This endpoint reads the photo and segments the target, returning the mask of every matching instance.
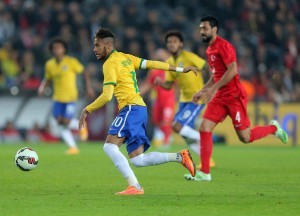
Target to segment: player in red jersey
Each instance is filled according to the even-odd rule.
[[[257,126],[253,128],[250,128],[250,122],[247,113],[247,96],[245,91],[240,82],[237,67],[236,51],[232,44],[218,35],[219,24],[217,18],[210,16],[206,16],[201,19],[200,30],[203,42],[208,44],[206,51],[207,59],[212,72],[212,76],[201,91],[195,94],[193,99],[195,103],[199,100],[208,103],[200,126],[201,148],[201,160],[202,166],[201,170],[197,172],[195,178],[190,175],[185,175],[186,179],[190,180],[207,181],[211,181],[209,162],[212,152],[212,132],[216,125],[221,122],[229,115],[239,138],[243,143],[249,143],[262,138],[270,134],[274,134],[285,144],[288,140],[288,136],[276,120],[272,120],[268,126]]]
[[[148,92],[152,89],[154,89],[156,94],[155,100],[152,107],[152,121],[155,127],[154,132],[154,143],[159,140],[159,134],[163,132],[163,146],[165,147],[169,146],[170,142],[170,138],[172,131],[172,122],[174,114],[175,100],[175,93],[174,89],[166,90],[160,86],[154,85],[154,80],[158,77],[165,81],[165,71],[161,70],[151,69],[147,78],[147,79],[140,88],[140,94],[143,95]],[[162,49],[158,49],[155,54],[157,58],[157,60],[164,61],[168,58],[168,54],[166,50]]]

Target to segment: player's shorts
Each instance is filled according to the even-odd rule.
[[[208,103],[207,108],[203,116],[203,118],[209,119],[210,120],[216,123],[222,122],[227,116],[228,115],[231,117],[235,130],[243,130],[249,127],[250,125],[250,121],[247,114],[247,98],[244,97],[240,98],[234,98],[229,100],[223,100],[215,97]]]
[[[68,119],[72,119],[74,117],[75,111],[75,104],[74,102],[68,103],[63,103],[54,101],[53,106],[53,115],[55,118],[60,117]]]
[[[128,154],[137,149],[144,144],[144,152],[150,147],[150,142],[146,134],[146,128],[148,116],[147,111],[147,106],[129,105],[123,108],[116,117],[112,123],[110,128],[107,134],[114,135],[118,135],[118,137],[126,137],[125,141]]]
[[[157,125],[161,123],[162,122],[168,123],[169,121],[170,125],[172,121],[174,116],[174,103],[167,104],[155,103],[152,108],[152,120],[155,125]]]
[[[180,104],[179,102],[179,107],[177,112],[174,118],[174,120],[182,125],[187,125],[193,128],[194,128],[195,121],[201,111],[204,107],[204,104],[195,104],[192,102],[187,102],[185,103],[181,102]]]

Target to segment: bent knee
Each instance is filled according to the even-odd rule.
[[[250,136],[239,136],[239,140],[245,144],[251,143],[250,142]]]
[[[143,154],[142,154],[140,155],[139,155],[130,159],[130,163],[134,166],[138,168],[139,167],[144,167],[145,165],[143,159]]]
[[[182,125],[178,124],[180,123],[176,123],[172,125],[172,128],[174,132],[179,133],[182,128]]]

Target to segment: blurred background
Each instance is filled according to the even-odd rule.
[[[56,36],[60,36],[67,42],[69,49],[68,55],[77,57],[85,66],[85,72],[90,74],[93,79],[93,87],[97,94],[101,93],[102,73],[102,62],[97,62],[93,52],[93,37],[96,30],[100,27],[110,28],[116,35],[116,50],[148,59],[156,59],[155,52],[158,48],[165,48],[164,41],[165,33],[171,29],[177,29],[183,33],[185,40],[185,49],[192,51],[205,59],[205,46],[201,41],[199,31],[200,16],[211,14],[218,17],[221,25],[220,34],[234,44],[237,50],[239,71],[243,83],[247,90],[249,99],[249,115],[253,124],[268,124],[270,119],[275,118],[281,122],[291,137],[289,145],[299,144],[300,125],[300,3],[296,0],[191,0],[91,0],[81,1],[67,0],[63,1],[49,0],[1,0],[0,6],[0,143],[12,143],[25,141],[54,143],[58,141],[55,130],[55,122],[51,117],[51,89],[48,89],[48,97],[41,98],[37,96],[37,89],[44,75],[44,64],[50,57],[47,47],[50,39]],[[115,101],[89,116],[89,122],[90,140],[101,140],[105,137],[107,128],[112,121],[117,110]],[[233,144],[239,142],[233,129],[227,130],[232,127],[230,122],[226,121],[216,129],[216,133],[224,137],[226,143]],[[78,80],[80,96],[77,106],[77,116],[85,105],[93,99],[86,96],[84,80],[82,75]],[[138,71],[137,75],[140,83],[147,77],[147,71]],[[151,98],[147,96],[145,100],[151,105]],[[149,136],[151,136],[151,120],[149,126]],[[205,74],[205,80],[210,75]]]

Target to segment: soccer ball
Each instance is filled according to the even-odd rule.
[[[29,171],[34,169],[37,167],[39,159],[37,153],[32,149],[27,147],[21,148],[23,149],[18,150],[15,156],[15,165],[23,171]]]

